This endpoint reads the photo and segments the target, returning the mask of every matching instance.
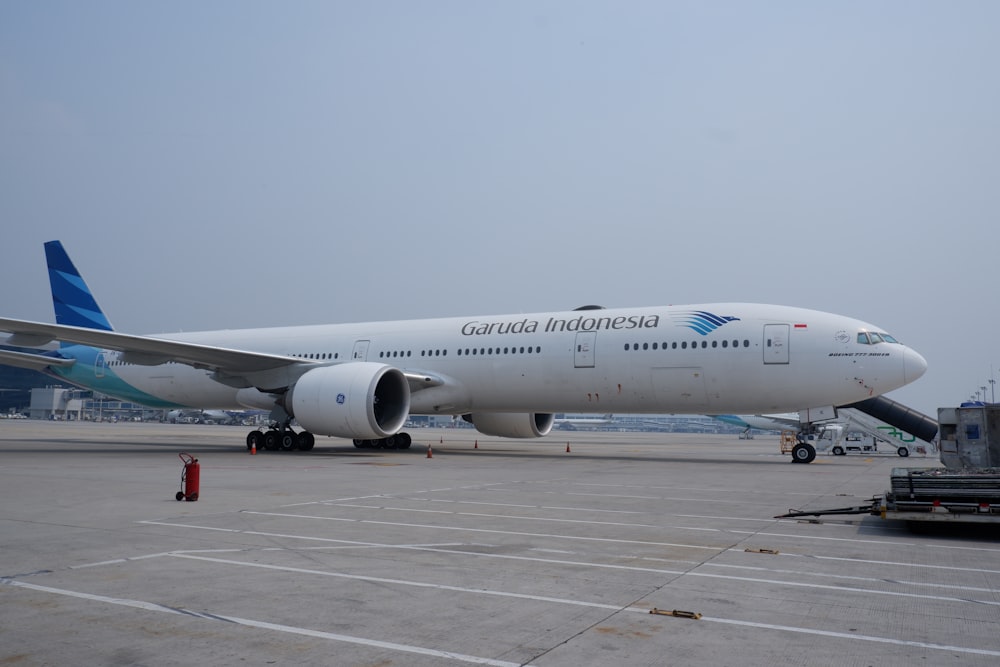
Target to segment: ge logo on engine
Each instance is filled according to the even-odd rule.
[[[337,405],[338,404],[344,404],[346,400],[346,396],[342,393],[339,393],[336,398]]]

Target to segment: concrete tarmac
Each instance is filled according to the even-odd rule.
[[[772,519],[791,508],[830,508],[862,504],[888,486],[891,467],[937,465],[934,459],[849,455],[798,465],[779,453],[776,435],[748,441],[725,435],[556,432],[538,441],[495,440],[464,429],[415,429],[410,451],[360,451],[344,440],[319,438],[312,453],[246,453],[244,427],[69,423],[0,420],[0,665],[537,665],[541,667],[592,665],[996,665],[1000,660],[1000,529],[975,526],[914,533],[901,523],[864,515],[834,516],[817,521]],[[176,502],[182,470],[180,451],[196,455],[202,468],[198,502]],[[653,609],[701,614],[699,619],[649,613]]]

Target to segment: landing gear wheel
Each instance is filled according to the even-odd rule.
[[[307,431],[306,431],[299,434],[299,441],[298,446],[301,451],[309,451],[313,449],[315,442],[315,438],[313,434]]]
[[[846,454],[845,450],[840,446],[835,446],[832,450],[832,454],[838,456],[842,456]]]
[[[253,449],[256,447],[258,449],[263,448],[264,440],[264,434],[259,431],[252,431],[247,435],[246,442],[248,451]]]
[[[793,462],[807,464],[812,462],[816,456],[815,448],[811,445],[802,443],[798,443],[792,450],[792,458]]]
[[[899,457],[904,457],[904,458],[909,456],[909,452],[908,448],[904,447],[900,447],[897,449],[897,453]]]
[[[288,432],[279,435],[279,446],[282,451],[291,451],[295,449],[297,444],[297,437],[294,433]]]
[[[279,446],[279,433],[275,430],[269,430],[264,435],[264,449],[271,451],[277,450]]]
[[[400,449],[409,449],[412,441],[411,436],[407,433],[404,432],[397,435],[397,447]]]

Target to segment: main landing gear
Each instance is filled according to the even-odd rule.
[[[411,436],[407,433],[401,432],[394,435],[379,439],[354,439],[353,444],[358,448],[385,449],[409,449],[412,441]]]
[[[815,447],[810,444],[803,442],[799,442],[792,448],[792,462],[807,464],[812,462],[816,457],[816,452]]]
[[[271,451],[308,451],[313,449],[315,442],[315,436],[306,430],[296,434],[288,425],[281,425],[277,428],[272,428],[264,432],[258,430],[252,431],[247,435],[246,444],[248,451],[255,448]]]
[[[315,442],[315,438],[313,434],[307,431],[296,433],[288,426],[273,425],[268,431],[255,430],[247,434],[246,445],[248,451],[255,448],[270,451],[308,451],[313,449]],[[379,449],[409,449],[412,441],[411,437],[408,433],[403,432],[380,439],[354,439],[354,444],[356,448]]]

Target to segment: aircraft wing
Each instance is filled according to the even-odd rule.
[[[13,334],[12,340],[31,340],[37,344],[53,341],[62,341],[123,352],[122,361],[139,365],[157,365],[168,362],[175,362],[211,371],[216,381],[236,388],[255,387],[266,389],[282,389],[291,385],[308,370],[326,364],[313,360],[293,359],[286,356],[206,345],[155,337],[133,335],[97,329],[0,318],[0,330]],[[75,360],[9,351],[0,354],[0,362],[40,370],[50,366],[71,365]],[[444,379],[428,372],[404,372],[412,392],[444,384]]]
[[[52,366],[65,367],[71,366],[76,363],[76,359],[66,359],[34,353],[22,352],[10,350],[0,350],[0,364],[39,371],[43,371]]]
[[[12,333],[15,338],[67,342],[123,352],[123,361],[140,365],[156,365],[172,361],[211,371],[218,382],[237,387],[259,387],[282,388],[290,385],[307,370],[319,364],[309,360],[291,359],[286,356],[218,347],[154,337],[132,335],[97,329],[0,318],[0,330]]]

